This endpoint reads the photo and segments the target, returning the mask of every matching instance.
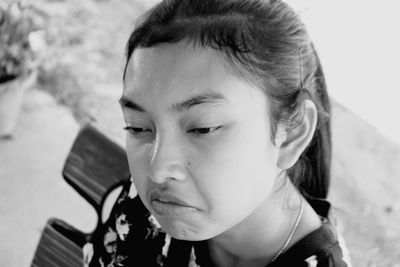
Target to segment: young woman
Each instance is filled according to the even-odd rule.
[[[287,5],[277,0],[165,0],[146,13],[130,37],[127,46],[127,60],[123,80],[124,88],[121,103],[127,131],[126,148],[132,177],[123,190],[102,233],[93,237],[94,255],[85,255],[86,262],[93,266],[246,266],[350,266],[336,233],[328,218],[329,204],[326,200],[329,186],[331,153],[330,126],[329,122],[330,106],[323,74],[317,55],[302,22]]]

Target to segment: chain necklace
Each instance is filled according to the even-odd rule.
[[[284,252],[291,241],[297,229],[302,217],[304,209],[304,201],[302,197],[301,200],[301,207],[295,223],[286,241],[277,254],[273,259],[271,262],[273,262]]]

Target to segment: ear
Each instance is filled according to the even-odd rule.
[[[278,167],[282,169],[288,169],[294,165],[297,161],[312,139],[316,128],[318,116],[316,107],[314,103],[310,100],[304,100],[304,115],[300,123],[297,127],[291,128],[286,127],[282,125],[278,125],[278,130],[276,136],[275,142],[278,148]]]

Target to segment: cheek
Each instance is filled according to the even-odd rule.
[[[267,137],[262,137],[254,135],[236,135],[242,138],[235,138],[227,139],[217,144],[204,156],[202,161],[198,168],[201,175],[197,176],[196,182],[200,192],[207,201],[211,209],[217,209],[218,211],[225,210],[225,214],[240,206],[249,211],[259,202],[263,200],[272,190],[278,171],[276,167],[276,153],[270,146]]]
[[[207,166],[202,166],[202,175],[205,186],[209,186],[214,191],[220,190],[221,193],[225,194],[229,194],[229,191],[237,193],[245,191],[247,189],[250,191],[262,187],[267,190],[273,185],[277,174],[277,170],[275,162],[267,153],[261,153],[264,151],[250,151],[246,149],[246,151],[228,151],[219,157],[210,157]]]
[[[148,149],[146,146],[139,146],[127,136],[126,141],[126,147],[129,169],[130,167],[130,172],[133,178],[134,183],[139,193],[140,193],[145,189],[146,179],[147,181],[146,174],[147,162],[149,162]]]
[[[226,174],[233,177],[244,176],[248,178],[250,176],[259,176],[266,173],[275,171],[277,166],[278,151],[272,144],[267,133],[267,129],[247,125],[242,127],[238,127],[230,132],[230,133],[208,147],[206,152],[203,156],[203,164],[202,168],[208,169],[212,172],[217,172],[221,175]]]

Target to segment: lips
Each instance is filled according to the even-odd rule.
[[[153,212],[160,216],[174,216],[172,217],[186,215],[190,213],[197,212],[198,210],[197,208],[180,198],[176,196],[171,194],[158,191],[155,191],[150,194],[150,204],[152,208]]]
[[[167,193],[162,193],[158,191],[155,191],[150,194],[150,200],[151,202],[155,201],[159,201],[159,202],[172,205],[176,205],[180,206],[189,207],[193,208],[194,207],[185,201],[171,194]]]

